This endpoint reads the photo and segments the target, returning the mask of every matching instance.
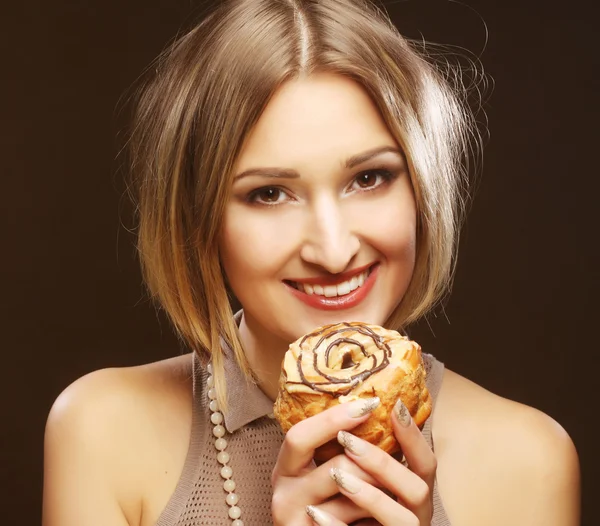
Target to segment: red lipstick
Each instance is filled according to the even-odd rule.
[[[364,284],[353,291],[347,294],[340,296],[327,297],[322,295],[316,294],[309,295],[302,290],[298,290],[291,285],[284,282],[291,293],[300,300],[309,306],[323,310],[338,310],[349,309],[360,304],[372,289],[378,274],[379,265],[377,263],[372,269]],[[368,269],[371,265],[365,267],[341,274],[324,278],[313,278],[302,280],[297,280],[296,283],[312,284],[317,285],[335,285],[346,281]]]

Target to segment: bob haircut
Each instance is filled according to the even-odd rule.
[[[366,0],[220,0],[200,24],[174,42],[155,63],[137,101],[129,143],[131,162],[130,188],[136,207],[137,244],[144,280],[151,296],[166,312],[178,334],[203,360],[212,357],[218,403],[226,410],[221,338],[230,345],[243,371],[252,378],[233,317],[227,282],[219,259],[218,240],[232,181],[234,163],[246,138],[276,90],[284,83],[320,71],[347,76],[362,86],[376,104],[391,133],[405,153],[416,201],[418,219],[415,269],[408,290],[386,322],[386,327],[400,330],[432,308],[449,289],[453,273],[459,228],[464,206],[463,196],[474,122],[463,89],[421,52],[419,45],[402,37],[385,12]]]

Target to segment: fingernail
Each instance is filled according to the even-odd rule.
[[[412,420],[410,413],[406,407],[399,398],[394,407],[394,410],[398,419],[398,420],[403,427],[408,427]]]
[[[354,435],[348,432],[344,431],[339,431],[337,438],[339,444],[352,453],[356,455],[360,455],[364,454],[366,448],[364,442],[360,439]]]
[[[354,401],[348,403],[348,415],[353,418],[358,418],[363,416],[371,412],[377,408],[380,404],[380,400],[377,396],[372,398],[361,399]]]
[[[349,493],[355,494],[360,490],[361,484],[360,480],[354,476],[349,473],[338,468],[331,468],[330,473],[331,477],[339,487],[343,489]]]
[[[305,509],[309,517],[320,526],[330,526],[332,523],[330,516],[322,511],[318,508],[309,504]]]

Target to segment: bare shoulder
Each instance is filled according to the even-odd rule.
[[[135,367],[102,369],[88,374],[68,386],[56,399],[48,416],[45,435],[44,474],[44,525],[97,524],[124,524],[137,526],[146,523],[142,519],[146,497],[164,494],[165,501],[176,484],[187,453],[191,426],[192,360],[189,354]],[[75,506],[69,495],[74,495],[76,487],[80,502]]]
[[[496,395],[452,371],[446,370],[437,403],[433,423],[433,435],[438,461],[438,481],[440,494],[450,517],[454,523],[464,525],[486,524],[492,526],[497,524],[563,526],[579,524],[580,488],[580,476],[578,456],[571,438],[559,423],[539,410]]]

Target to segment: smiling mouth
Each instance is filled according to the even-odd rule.
[[[285,280],[285,283],[299,291],[311,296],[321,296],[329,298],[338,297],[342,297],[347,295],[363,286],[365,282],[374,269],[376,265],[371,265],[369,268],[347,280],[336,284],[313,284],[296,282],[289,280]]]

